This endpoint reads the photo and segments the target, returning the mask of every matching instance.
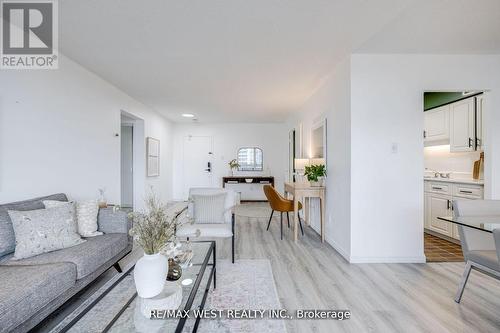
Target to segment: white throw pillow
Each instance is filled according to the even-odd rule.
[[[16,260],[27,258],[44,253],[74,246],[85,242],[76,231],[76,224],[74,220],[75,212],[75,207],[74,203],[63,202],[61,205],[53,208],[28,211],[7,211],[12,221],[16,242],[16,246],[13,259]]]
[[[76,202],[76,217],[78,229],[78,233],[83,237],[92,237],[104,234],[98,231],[98,225],[97,218],[99,210],[98,204],[97,200],[86,200],[88,201]],[[51,200],[42,201],[46,208],[54,207],[60,205],[65,202]]]
[[[206,223],[210,224],[217,223],[225,223],[224,217],[225,213],[225,205],[226,193],[220,193],[218,194],[206,194],[208,195],[196,194],[192,195],[193,204],[194,208],[194,219],[195,223]]]

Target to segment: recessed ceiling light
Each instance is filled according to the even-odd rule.
[[[191,118],[195,117],[194,116],[194,115],[189,113],[186,113],[182,114],[182,117]]]

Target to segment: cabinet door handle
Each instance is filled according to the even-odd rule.
[[[481,139],[477,138],[476,139],[476,147],[480,147],[481,145]]]
[[[441,190],[444,188],[440,187],[432,187],[433,190]]]
[[[447,209],[450,210],[451,203],[449,199],[447,201]]]
[[[425,139],[427,136],[427,131],[424,130],[423,133],[423,138]]]
[[[472,194],[473,192],[472,191],[460,190],[459,192],[461,193]]]
[[[472,147],[472,142],[473,142],[472,138],[469,138],[469,147]]]

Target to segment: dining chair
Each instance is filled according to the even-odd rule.
[[[471,271],[473,269],[500,280],[500,225],[496,226],[497,228],[491,233],[460,225],[458,225],[458,229],[464,258],[466,261],[466,265],[455,299],[456,303],[460,303],[467,282]],[[500,216],[500,200],[454,200],[453,205],[454,217],[485,217]]]
[[[270,224],[275,210],[280,212],[280,225],[281,239],[283,239],[283,213],[286,213],[288,225],[288,228],[290,228],[289,212],[294,212],[294,205],[293,201],[285,198],[279,193],[276,190],[273,186],[269,185],[264,185],[264,192],[268,200],[272,210],[266,230],[269,230]],[[302,235],[304,234],[302,222],[298,211],[297,214]],[[299,212],[302,208],[302,205],[299,201],[298,207]]]

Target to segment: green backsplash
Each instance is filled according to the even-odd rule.
[[[462,92],[424,92],[424,111],[446,104],[465,98],[470,96],[463,96]]]

